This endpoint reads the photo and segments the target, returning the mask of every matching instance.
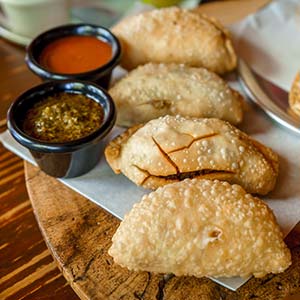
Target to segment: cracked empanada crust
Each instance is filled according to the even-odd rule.
[[[124,218],[112,239],[112,245],[109,251],[115,262],[133,271],[148,271],[158,273],[172,273],[178,276],[187,275],[199,277],[206,276],[222,277],[247,276],[252,274],[256,277],[262,277],[268,273],[281,273],[291,264],[291,254],[284,242],[282,234],[271,209],[261,200],[245,192],[242,187],[215,180],[186,179],[186,180],[164,186],[143,197],[140,202],[135,204],[132,209]]]
[[[297,74],[292,85],[289,95],[289,103],[290,107],[294,113],[296,113],[299,117],[300,115],[300,73],[297,73]]]
[[[279,167],[278,156],[269,148],[254,140],[227,122],[217,119],[196,119],[170,116],[166,116],[151,121],[138,128],[131,128],[108,144],[105,150],[106,159],[116,174],[122,173],[135,183],[149,189],[155,189],[161,186],[188,178],[217,179],[239,184],[245,188],[247,192],[264,195],[271,191],[275,185]]]

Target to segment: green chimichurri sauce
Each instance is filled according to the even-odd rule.
[[[23,130],[32,137],[44,141],[58,143],[71,141],[82,138],[94,132],[101,126],[103,119],[103,109],[99,104],[85,96],[80,94],[63,93],[59,93],[53,96],[50,96],[38,102],[26,113],[23,125]]]

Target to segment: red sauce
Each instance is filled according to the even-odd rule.
[[[102,66],[112,59],[112,47],[108,43],[91,36],[78,36],[74,35],[58,39],[45,47],[42,52],[39,59],[39,63],[49,70],[56,73],[76,74],[93,70]]]

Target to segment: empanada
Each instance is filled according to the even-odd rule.
[[[296,114],[300,116],[300,74],[299,72],[296,76],[291,88],[289,95],[289,103],[290,107]]]
[[[231,89],[224,80],[214,73],[202,68],[197,68],[176,64],[157,64],[149,63],[132,71],[125,77],[115,84],[109,91],[117,107],[118,113],[117,124],[123,126],[131,126],[137,124],[146,122],[164,115],[179,115],[191,117],[213,117],[226,120],[233,124],[241,123],[243,114],[242,107],[242,96],[237,92]]]
[[[261,277],[268,273],[276,273],[283,272],[291,263],[291,255],[282,238],[282,234],[272,212],[263,201],[248,194],[238,185],[231,185],[226,182],[197,179],[186,179],[184,181],[164,186],[149,194],[144,196],[125,217],[112,239],[113,242],[109,252],[116,263],[135,271],[147,271],[159,273],[173,273],[179,276],[183,275],[224,277],[243,276],[253,275],[257,277]]]
[[[217,119],[198,119],[169,116],[165,116],[158,119],[153,120],[142,126],[132,128],[115,139],[107,146],[105,151],[106,159],[116,174],[121,172],[138,185],[148,188],[153,189],[166,184],[194,177],[210,179],[217,179],[239,184],[250,193],[266,194],[274,188],[278,172],[278,157],[273,151],[254,140],[227,122]]]
[[[149,62],[170,63],[182,63],[198,67],[204,67],[219,74],[223,74],[232,70],[236,67],[237,59],[231,40],[227,31],[217,22],[213,19],[207,17],[196,12],[186,10],[175,7],[171,7],[144,12],[137,15],[128,17],[122,20],[112,28],[112,32],[118,37],[121,43],[123,51],[121,65],[126,69],[132,69],[138,66]]]

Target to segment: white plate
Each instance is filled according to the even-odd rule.
[[[9,41],[22,46],[27,46],[31,41],[31,39],[27,37],[19,35],[11,31],[7,28],[4,25],[0,24],[0,37],[1,37],[8,40]]]

